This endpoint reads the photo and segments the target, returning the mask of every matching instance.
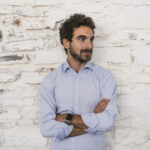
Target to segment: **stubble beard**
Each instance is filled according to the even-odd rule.
[[[71,56],[72,56],[74,60],[78,61],[80,63],[85,63],[91,60],[93,50],[92,49],[88,50],[89,49],[84,49],[80,51],[80,55],[77,54],[74,50],[71,44],[70,43],[70,48],[69,48]],[[83,57],[82,53],[85,52],[89,52],[92,54],[90,55],[84,55]]]

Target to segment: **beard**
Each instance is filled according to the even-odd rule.
[[[77,54],[71,44],[70,43],[70,48],[69,48],[71,56],[75,59],[73,60],[75,60],[81,63],[86,63],[86,62],[91,60],[93,50],[91,49],[84,49],[80,50],[80,54]],[[83,55],[85,54],[83,53],[89,53],[87,54]]]

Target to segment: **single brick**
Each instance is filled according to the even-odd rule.
[[[23,59],[23,56],[11,55],[7,56],[4,56],[0,57],[0,61],[12,61],[19,60]]]

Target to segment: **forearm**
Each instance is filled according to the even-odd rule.
[[[86,133],[88,133],[83,130],[88,128],[84,123],[80,115],[74,115],[71,122],[71,125],[73,125],[73,128],[71,132],[67,137],[78,136]],[[67,114],[57,114],[56,116],[56,120],[61,122],[65,122],[66,120],[66,118]]]
[[[86,134],[86,133],[83,129],[75,127],[74,127],[72,131],[71,132],[67,137],[79,136],[80,135]]]
[[[110,100],[108,99],[104,99],[106,98],[102,99],[97,105],[96,108],[95,108],[93,113],[89,114],[88,113],[84,115],[74,115],[72,119],[71,124],[72,125],[79,128],[85,130],[83,129],[93,128],[93,126],[95,127],[98,123],[98,121],[96,115],[98,113],[102,113],[104,111],[108,104]],[[87,117],[88,115],[88,119]],[[84,118],[84,122],[83,120]]]
[[[78,128],[83,129],[88,129],[88,127],[84,122],[82,119],[81,115],[74,115],[71,121],[71,125],[72,125]],[[105,99],[105,98],[101,100],[97,105],[93,113],[96,113],[94,114],[99,113],[100,113],[104,111],[107,106],[109,102],[109,99]],[[61,122],[65,122],[66,120],[67,114],[57,114],[56,116],[56,120]]]
[[[71,125],[72,125],[83,130],[83,129],[87,129],[88,128],[84,122],[83,121],[81,115],[74,115],[72,121],[71,120]]]

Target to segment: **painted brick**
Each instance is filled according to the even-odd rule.
[[[0,14],[2,15],[6,15],[14,13],[13,12],[12,6],[2,6],[1,4],[0,9]],[[1,1],[0,0],[0,2],[1,2]]]
[[[65,61],[66,55],[64,51],[64,50],[59,47],[51,50],[39,51],[34,55],[28,57],[32,58],[31,59],[33,64],[46,64],[61,63]]]
[[[107,51],[107,62],[110,63],[124,65],[130,65],[131,61],[130,53],[130,49],[125,47],[120,47],[122,48],[118,47],[111,47],[113,48],[109,48]]]
[[[149,66],[150,65],[150,61],[149,57],[150,55],[150,51],[149,46],[134,46],[134,48],[133,55],[136,63],[139,64]]]
[[[22,25],[22,18],[19,16],[16,15],[12,16],[2,16],[1,21],[1,22],[5,27],[8,26],[6,27],[13,26],[18,26]]]
[[[16,26],[12,26],[14,27],[9,27],[4,29],[4,34],[3,32],[4,36],[3,37],[4,41],[9,43],[10,42],[14,42],[19,41],[28,40],[29,38],[27,34],[24,29],[22,29]]]
[[[36,126],[32,126],[30,127],[17,127],[12,130],[6,130],[4,135],[5,141],[5,145],[9,146],[7,147],[12,146],[21,147],[25,147],[29,148],[30,146],[34,146],[32,147],[39,149],[43,147],[46,147],[46,140],[42,138],[41,134],[40,133],[39,128]]]
[[[150,11],[149,7],[145,6],[136,7],[132,6],[130,6],[125,9],[123,9],[123,11],[117,19],[118,19],[117,28],[121,28],[121,29],[125,28],[136,29],[149,29],[150,24],[150,20],[147,18],[150,18],[146,15],[149,13],[150,13]]]
[[[13,54],[11,55],[6,55],[0,56],[0,64],[11,64],[24,63],[28,63],[29,60],[28,59],[27,54],[26,56],[22,55],[18,55],[14,54],[16,55]]]
[[[4,73],[0,73],[0,83],[5,83],[18,81],[16,80],[20,79],[21,75],[20,73],[11,72],[7,73],[9,72],[2,72]]]
[[[4,53],[7,52],[12,52],[27,51],[31,51],[40,50],[44,48],[44,43],[40,40],[32,40],[28,41],[24,41],[18,42],[8,43],[7,45],[5,44],[1,44],[1,48],[0,51]]]
[[[14,10],[16,14],[20,16],[31,17],[37,17],[38,15],[39,14],[35,11],[36,10],[29,6],[25,7],[17,8]]]

